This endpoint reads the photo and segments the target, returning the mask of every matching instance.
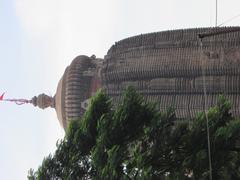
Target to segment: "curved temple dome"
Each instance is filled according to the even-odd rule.
[[[57,91],[55,95],[55,107],[60,124],[65,128],[67,124],[67,120],[76,118],[81,117],[86,108],[87,104],[87,100],[95,93],[98,87],[100,87],[100,80],[98,76],[99,65],[103,61],[94,57],[78,56],[72,61],[71,65],[67,67],[62,77],[59,82],[57,87]]]
[[[86,108],[89,99],[96,91],[100,87],[112,98],[114,103],[118,103],[121,98],[121,91],[129,85],[134,86],[136,90],[148,100],[157,102],[159,109],[164,110],[169,106],[175,107],[177,117],[193,117],[198,112],[203,110],[204,106],[203,88],[202,67],[202,63],[206,69],[207,108],[215,104],[219,94],[225,94],[226,98],[232,102],[232,112],[234,116],[240,116],[239,104],[240,96],[240,69],[238,68],[240,63],[240,27],[225,27],[223,28],[205,28],[178,30],[160,32],[141,35],[128,38],[115,43],[109,50],[104,59],[97,59],[94,57],[80,56],[76,57],[66,69],[58,84],[57,91],[53,98],[43,95],[33,100],[38,107],[43,108],[50,106],[55,108],[61,125],[66,129],[67,121],[76,118],[81,117]],[[202,39],[202,51],[200,51],[199,35],[206,32],[215,33],[215,35],[209,35]]]

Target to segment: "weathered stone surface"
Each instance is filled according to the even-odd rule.
[[[214,36],[204,38],[203,41],[202,51],[200,51],[200,42],[198,38],[198,34],[208,32],[228,31],[239,27],[224,27],[222,28],[204,28],[196,29],[176,30],[146,34],[128,38],[115,43],[109,50],[105,58],[105,62],[102,73],[102,80],[104,88],[109,95],[117,99],[113,101],[117,103],[122,90],[130,85],[136,88],[138,92],[144,96],[148,100],[157,102],[160,110],[163,110],[170,106],[174,107],[178,117],[193,117],[198,111],[203,111],[204,107],[203,86],[202,67],[205,67],[207,98],[207,108],[215,104],[219,94],[223,94],[233,103],[232,111],[235,116],[240,116],[238,100],[240,93],[240,68],[238,68],[240,64],[240,31],[236,31],[231,33],[225,33]]]

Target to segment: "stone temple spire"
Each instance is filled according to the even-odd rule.
[[[50,107],[54,108],[55,106],[55,102],[54,98],[47,95],[43,93],[44,94],[37,95],[39,96],[34,96],[32,99],[32,103],[34,106],[38,106],[39,108],[44,109],[48,107]]]

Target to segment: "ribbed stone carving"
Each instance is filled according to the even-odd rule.
[[[96,60],[94,57],[82,56],[77,56],[67,68],[62,78],[59,83],[55,97],[56,104],[55,108],[61,125],[66,128],[68,120],[71,120],[82,117],[83,114],[86,108],[86,103],[87,101],[93,93],[94,89],[92,89],[93,85],[95,88],[96,75],[94,75],[98,73],[98,69],[96,64]]]
[[[240,33],[237,31],[230,33],[225,33],[214,36],[207,37],[202,39],[203,46],[201,54],[198,34],[202,33],[223,31],[227,32],[240,27],[222,27],[220,28],[203,28],[168,31],[146,34],[128,38],[115,43],[109,50],[105,58],[105,62],[102,73],[102,77],[103,87],[109,95],[115,98],[114,102],[117,103],[122,90],[131,85],[135,87],[139,93],[143,95],[148,100],[157,102],[160,110],[164,110],[169,106],[173,106],[176,110],[177,117],[192,117],[198,112],[203,110],[204,106],[202,68],[202,63],[204,63],[206,77],[207,103],[207,108],[215,104],[219,94],[223,94],[233,103],[232,111],[235,116],[240,116],[238,99],[240,91]]]

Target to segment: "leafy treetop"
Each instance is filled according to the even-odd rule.
[[[145,102],[141,96],[135,92],[134,88],[128,88],[123,95],[123,100],[117,107],[113,107],[109,98],[100,90],[92,99],[87,111],[81,119],[70,122],[64,139],[57,142],[57,149],[54,155],[50,155],[45,158],[37,171],[29,169],[28,180],[63,179],[74,180],[79,179],[112,180],[121,179],[125,180],[132,179],[144,180],[155,179],[165,180],[188,179],[209,179],[208,151],[206,121],[204,113],[200,113],[192,120],[177,120],[173,110],[169,109],[165,112],[161,112],[157,111],[154,104]],[[208,113],[210,133],[211,153],[213,179],[223,180],[228,179],[240,179],[240,120],[233,118],[230,112],[230,103],[221,96],[217,105],[209,109]]]

